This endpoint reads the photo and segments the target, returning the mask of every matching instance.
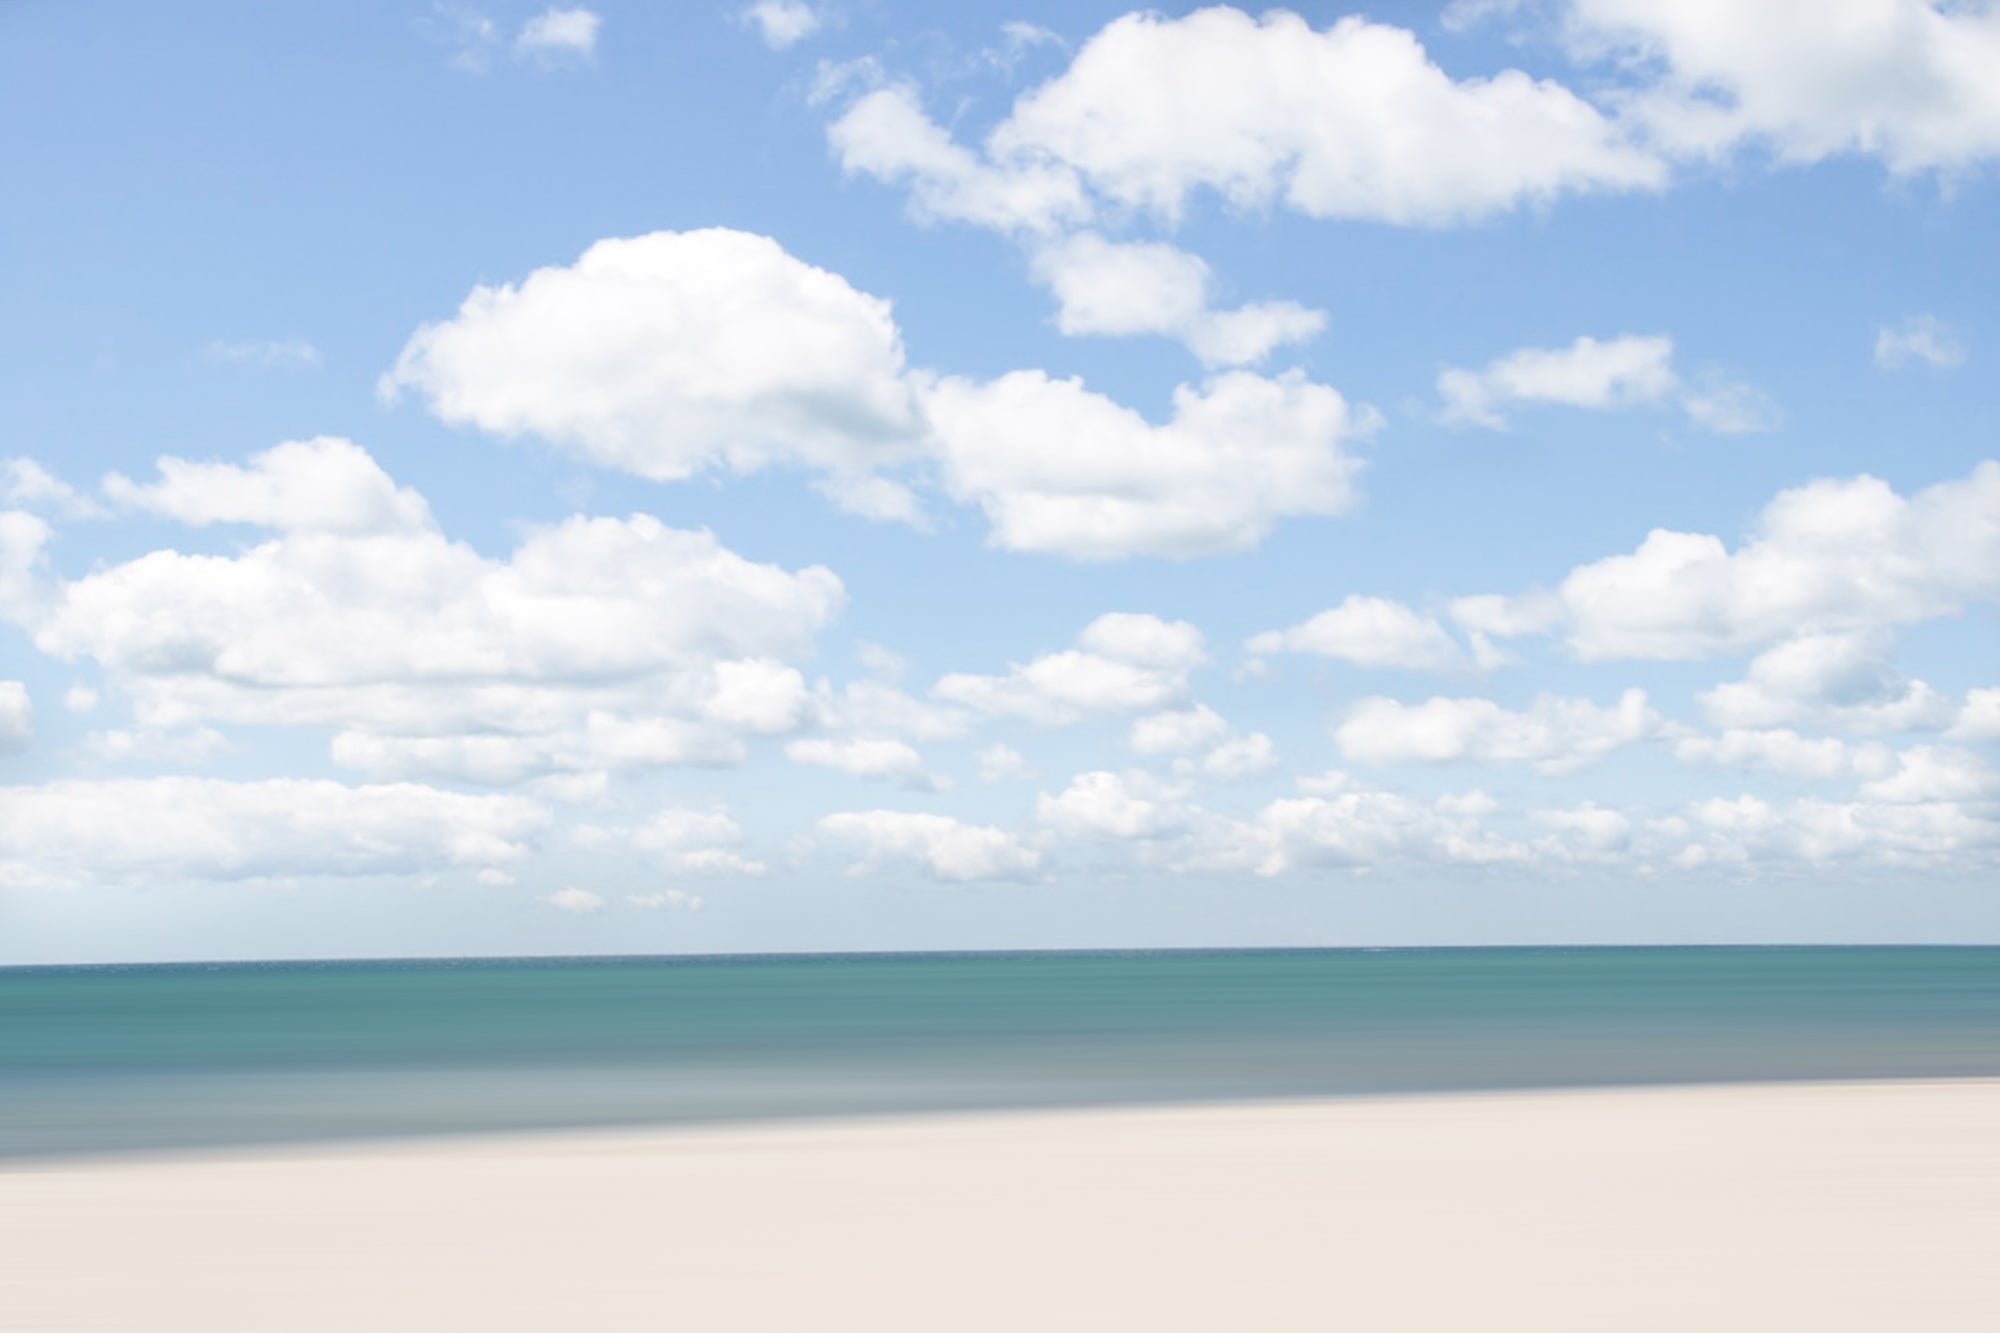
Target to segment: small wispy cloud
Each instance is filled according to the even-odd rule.
[[[294,338],[262,341],[212,341],[204,350],[205,357],[212,362],[272,369],[305,369],[318,367],[321,363],[321,356],[317,348],[306,340]]]
[[[1912,315],[1896,327],[1885,326],[1878,329],[1874,351],[1875,362],[1880,367],[1888,369],[1899,368],[1913,361],[1921,361],[1939,369],[1951,369],[1962,365],[1967,357],[1964,345],[1944,322],[1931,314]]]
[[[568,886],[546,896],[543,901],[563,912],[580,915],[597,913],[605,907],[606,901],[600,894],[579,887]]]
[[[552,8],[531,19],[525,24],[514,41],[513,48],[517,57],[546,63],[569,60],[589,60],[594,57],[601,20],[599,15],[586,8]]]
[[[766,45],[775,50],[785,49],[808,37],[823,26],[824,18],[814,7],[799,0],[757,0],[740,13],[741,22],[755,28]]]

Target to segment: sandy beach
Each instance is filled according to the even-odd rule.
[[[352,1145],[249,1154],[10,1164],[0,1169],[0,1326],[10,1330],[103,1329],[1156,1329],[1988,1329],[2000,1326],[2000,1080],[1646,1089],[1074,1111]]]

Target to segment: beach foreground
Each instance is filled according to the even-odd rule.
[[[1114,1329],[1988,1329],[2000,1326],[2000,1080],[1658,1088],[1066,1111],[358,1144],[237,1155],[17,1162],[0,1166],[0,1328],[13,1329]]]

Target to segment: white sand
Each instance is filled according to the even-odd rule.
[[[518,1137],[211,1157],[0,1167],[0,1328],[178,1330],[1080,1330],[2000,1330],[2000,1081],[1562,1093],[1022,1114],[690,1131]]]

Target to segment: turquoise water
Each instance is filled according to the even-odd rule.
[[[510,1129],[1027,1106],[1672,1082],[2000,1075],[2000,948],[1685,948],[983,954],[663,959],[640,958],[0,969],[0,1155],[16,1156]]]

